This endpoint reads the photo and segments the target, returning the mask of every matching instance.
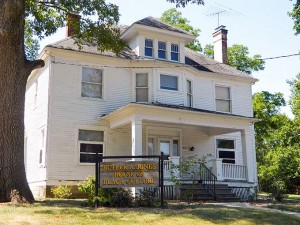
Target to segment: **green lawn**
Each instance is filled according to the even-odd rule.
[[[268,208],[278,209],[281,210],[295,212],[300,213],[300,203],[296,204],[298,203],[291,203],[279,204],[280,203],[276,204],[268,205]]]
[[[259,210],[255,210],[235,208],[228,208],[224,207],[207,205],[187,206],[170,206],[166,209],[154,208],[131,208],[127,209],[119,208],[99,208],[96,210],[82,205],[84,201],[74,200],[48,200],[29,205],[18,205],[4,204],[0,205],[0,225],[4,224],[15,225],[47,224],[52,225],[63,225],[80,224],[91,225],[100,224],[104,225],[113,224],[117,225],[121,224],[124,225],[133,224],[138,225],[149,224],[154,225],[159,224],[170,225],[168,224],[177,225],[182,224],[187,225],[200,224],[204,225],[219,224],[249,225],[261,224],[270,225],[283,224],[296,225],[300,224],[300,218],[295,216],[291,216]]]

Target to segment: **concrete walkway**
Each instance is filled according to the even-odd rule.
[[[252,205],[249,203],[231,202],[224,202],[220,203],[204,203],[204,205],[213,205],[229,207],[238,208],[245,208],[261,210],[278,213],[280,213],[288,215],[293,215],[299,217],[300,217],[300,213],[287,211],[280,210],[276,209],[268,208],[262,206],[256,205]]]

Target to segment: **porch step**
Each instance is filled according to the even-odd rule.
[[[200,184],[184,184],[180,186],[181,198],[187,197],[183,195],[186,195],[193,196],[193,200],[200,200],[205,201],[214,200],[212,194],[208,192],[204,185],[205,184],[198,183]],[[226,184],[216,184],[215,187],[215,191],[216,201],[221,202],[236,202],[241,200],[236,196],[236,194],[232,192],[231,188]]]

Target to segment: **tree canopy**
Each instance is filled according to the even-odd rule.
[[[190,21],[182,16],[182,13],[174,8],[173,8],[166,11],[161,15],[160,20],[173,26],[177,27],[194,35],[196,38],[199,37],[200,33],[200,29],[196,28],[195,28],[189,24]],[[195,39],[195,40],[187,45],[187,47],[195,51],[201,52],[202,50],[199,40]]]
[[[289,14],[292,18],[294,22],[294,24],[293,28],[295,31],[296,32],[295,35],[298,35],[300,32],[300,0],[296,0],[296,4],[295,2],[293,9]]]

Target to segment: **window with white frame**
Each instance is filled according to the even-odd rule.
[[[187,96],[187,107],[191,107],[193,106],[193,102],[192,87],[192,82],[190,80],[186,80]]]
[[[86,130],[80,129],[78,134],[79,154],[79,162],[82,163],[94,163],[95,161],[95,154],[98,153],[99,155],[103,155],[103,151],[104,151],[103,147],[104,143],[104,131]]]
[[[172,42],[171,47],[171,60],[174,61],[179,61],[179,45],[177,44],[173,44]]]
[[[153,57],[153,40],[149,39],[145,39],[145,56],[149,57]]]
[[[158,41],[158,58],[162,59],[166,59],[166,42]]]
[[[136,102],[148,102],[148,74],[146,73],[140,73],[136,74]]]
[[[215,86],[216,107],[216,111],[225,112],[231,112],[231,92],[230,87],[222,86]]]
[[[99,69],[84,67],[82,69],[81,94],[81,97],[86,97],[91,98],[102,99],[103,79],[103,71]]]
[[[217,155],[217,156],[219,159],[223,159],[222,162],[224,163],[228,163],[235,164],[235,140],[231,139],[216,139]]]
[[[162,89],[178,91],[178,78],[177,76],[167,75],[160,74],[160,88]]]

